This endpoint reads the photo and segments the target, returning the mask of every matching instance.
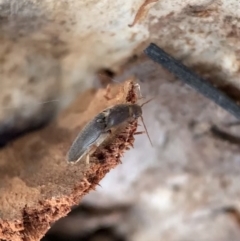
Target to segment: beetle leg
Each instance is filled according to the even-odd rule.
[[[86,155],[85,164],[88,165],[89,165],[90,156],[89,153]]]
[[[108,84],[106,88],[106,92],[104,96],[107,100],[110,100],[112,98],[109,96],[110,90],[110,84]]]
[[[85,160],[85,164],[88,165],[90,164],[90,157],[96,150],[98,146],[96,145],[92,145],[87,152]]]
[[[135,83],[134,85],[135,89],[136,87],[138,91],[137,90],[138,94],[138,99],[140,99],[144,98],[142,95],[140,85],[139,83]]]
[[[95,144],[92,145],[87,152],[85,161],[86,165],[89,165],[90,161],[90,157],[97,149],[106,139],[111,133],[110,129],[109,131],[105,132],[107,133],[101,134],[101,135],[95,143]]]
[[[140,132],[135,132],[134,135],[137,135],[146,133],[146,131],[138,131]]]

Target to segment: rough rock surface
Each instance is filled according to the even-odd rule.
[[[213,0],[204,0],[200,1],[192,0],[183,1],[179,0],[171,1],[160,1],[149,11],[150,24],[149,28],[150,34],[150,39],[162,47],[166,51],[197,71],[217,85],[228,89],[232,86],[239,88],[240,60],[239,56],[240,50],[240,43],[239,39],[240,33],[240,11],[236,11],[240,6],[240,2],[236,0],[231,1],[223,0],[211,1]]]
[[[142,5],[142,0],[127,1],[123,5],[121,1],[65,1],[45,0],[41,1],[29,0],[0,0],[0,64],[0,146],[16,135],[27,129],[37,128],[53,117],[58,110],[66,106],[79,93],[93,86],[94,80],[94,73],[99,69],[103,68],[116,67],[129,56],[142,42],[148,38],[148,28],[136,26],[130,27],[138,8]]]
[[[238,94],[232,86],[239,87],[238,79],[239,69],[239,24],[240,12],[235,10],[240,8],[239,0],[184,0],[173,0],[169,1],[155,0],[133,0],[122,3],[122,1],[60,1],[50,0],[37,1],[33,0],[0,0],[0,28],[1,32],[0,43],[1,66],[0,73],[1,80],[0,85],[1,92],[0,99],[0,145],[3,145],[16,135],[26,130],[37,128],[51,119],[59,110],[67,105],[79,93],[92,86],[94,82],[94,72],[102,68],[118,69],[119,65],[129,57],[142,50],[142,46],[149,40],[154,41],[174,56],[184,61],[187,65],[191,66],[225,89]]]
[[[78,93],[93,85],[93,73],[100,68],[111,68],[114,72],[125,59],[141,51],[144,43],[153,41],[239,101],[240,54],[240,2],[236,0],[193,0],[125,1],[68,1],[0,0],[0,7],[0,54],[1,67],[0,73],[0,141],[4,141],[7,134],[37,126],[49,119],[58,108],[66,105]],[[102,225],[113,226],[130,240],[194,240],[197,236],[199,240],[239,240],[239,179],[239,126],[232,124],[235,119],[187,87],[178,82],[171,76],[149,61],[145,61],[138,64],[134,63],[129,71],[136,74],[142,82],[143,95],[156,96],[155,100],[144,107],[144,117],[156,149],[151,148],[145,136],[139,136],[134,151],[125,156],[124,165],[110,173],[103,181],[102,188],[85,198],[85,205],[93,205],[103,209],[107,206],[118,210],[95,222],[87,222],[86,216],[82,219],[86,228],[90,230]],[[62,232],[68,233],[68,226],[74,233],[80,226],[68,225]],[[127,70],[123,67],[123,72],[119,79],[125,79]],[[61,100],[43,104],[41,103],[53,99]],[[227,139],[223,132],[230,134]],[[56,225],[53,230],[59,230]]]

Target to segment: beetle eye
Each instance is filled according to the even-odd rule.
[[[134,118],[136,119],[140,117],[141,116],[139,112],[135,112],[137,113],[134,113]]]

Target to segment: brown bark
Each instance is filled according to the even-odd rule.
[[[106,90],[101,88],[99,91],[89,91],[81,95],[79,99],[74,103],[50,125],[44,129],[29,134],[15,141],[10,145],[0,151],[0,175],[1,179],[0,190],[0,240],[22,241],[39,240],[46,232],[49,228],[51,223],[68,214],[72,206],[79,203],[82,197],[95,187],[102,178],[113,168],[120,163],[120,158],[123,153],[129,146],[133,144],[134,138],[133,136],[137,126],[137,122],[132,122],[121,128],[105,142],[100,146],[90,159],[90,165],[88,166],[82,161],[74,165],[69,165],[65,159],[66,154],[73,140],[84,125],[103,109],[116,104],[130,102],[134,103],[137,98],[135,93],[133,80],[129,80],[120,85],[111,86],[108,96],[110,98],[105,98]],[[104,156],[103,161],[98,159],[99,156]]]

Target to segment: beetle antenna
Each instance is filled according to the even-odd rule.
[[[155,97],[154,97],[150,99],[140,105],[142,107],[146,104],[153,100]]]
[[[153,145],[148,132],[146,127],[142,116],[140,116],[142,122],[147,135],[151,145],[153,148]]]

